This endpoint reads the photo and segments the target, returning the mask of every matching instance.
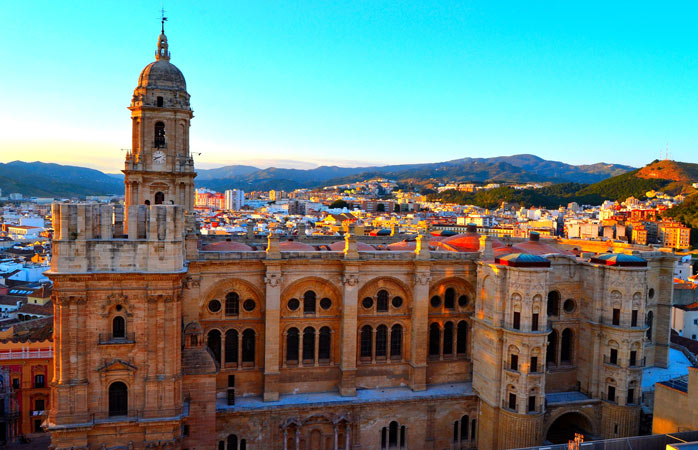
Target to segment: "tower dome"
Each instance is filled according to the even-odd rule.
[[[186,83],[182,72],[175,66],[169,62],[170,58],[170,54],[168,48],[167,38],[163,31],[159,36],[156,54],[155,53],[156,60],[146,66],[140,74],[137,88],[153,88],[177,90],[182,90],[186,91]]]

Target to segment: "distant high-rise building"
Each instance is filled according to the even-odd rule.
[[[225,210],[240,210],[244,204],[244,191],[235,189],[231,190],[225,190]]]

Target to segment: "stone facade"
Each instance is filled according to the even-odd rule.
[[[466,236],[474,244],[463,251],[437,251],[420,235],[413,251],[360,251],[356,238],[347,234],[343,251],[320,251],[308,243],[282,242],[272,234],[264,251],[206,251],[192,219],[194,169],[188,151],[189,99],[181,72],[170,64],[164,33],[158,41],[158,60],[144,69],[132,104],[134,149],[126,158],[126,207],[73,204],[54,204],[54,255],[48,276],[54,281],[55,327],[54,398],[47,425],[55,449],[141,448],[212,449],[501,449],[539,444],[569,423],[599,437],[629,436],[638,431],[639,389],[643,364],[666,365],[673,256],[655,252],[607,259],[570,255],[563,248],[534,252],[542,243],[530,242],[526,251],[494,249],[489,237]],[[180,131],[171,139],[155,121]],[[154,152],[167,150],[163,161]]]

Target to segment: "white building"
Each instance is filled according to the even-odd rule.
[[[698,303],[694,303],[689,305],[677,305],[672,308],[672,328],[678,332],[682,336],[690,339],[697,340],[698,338]]]
[[[235,189],[231,190],[225,190],[225,210],[240,210],[244,204],[244,191]]]
[[[689,276],[693,275],[692,271],[692,267],[691,254],[682,256],[679,260],[675,262],[674,269],[674,277],[682,280],[687,281]]]

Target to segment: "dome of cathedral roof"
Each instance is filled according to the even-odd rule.
[[[145,67],[139,77],[138,88],[157,88],[175,90],[186,90],[186,84],[185,79],[181,71],[175,66],[169,62],[170,58],[168,47],[167,39],[164,32],[158,38],[158,43],[157,50],[155,54],[156,60]]]

